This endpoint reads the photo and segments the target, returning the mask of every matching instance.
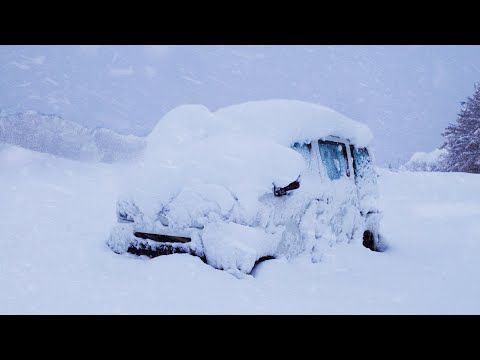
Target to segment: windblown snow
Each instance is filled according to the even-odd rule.
[[[115,217],[115,202],[122,189],[122,177],[128,168],[120,164],[84,163],[3,144],[0,148],[0,313],[7,314],[366,314],[480,314],[480,266],[478,261],[480,230],[478,219],[480,211],[479,175],[459,173],[391,172],[384,170],[379,171],[380,204],[384,214],[380,229],[390,245],[384,253],[373,252],[361,246],[341,244],[327,251],[319,262],[313,263],[309,257],[271,260],[260,264],[252,274],[240,279],[205,264],[197,257],[186,254],[163,256],[149,260],[132,256],[120,256],[112,252],[105,244]],[[248,235],[251,242],[256,241],[256,233],[238,233],[234,224],[220,230],[233,241],[238,236]],[[226,209],[231,205],[226,201],[222,206]]]

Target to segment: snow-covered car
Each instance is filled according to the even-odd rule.
[[[291,258],[302,255],[311,257],[312,261],[319,261],[326,248],[342,242],[362,245],[372,250],[378,250],[382,245],[378,230],[381,216],[377,203],[377,177],[369,148],[372,135],[368,127],[326,107],[314,104],[292,100],[270,100],[250,102],[231,106],[212,112],[202,105],[185,105],[172,110],[162,118],[149,136],[143,158],[125,174],[125,192],[117,203],[117,223],[112,230],[107,243],[114,252],[154,257],[176,253],[189,253],[200,257],[213,267],[236,273],[250,273],[257,262],[267,258]]]

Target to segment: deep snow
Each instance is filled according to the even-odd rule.
[[[429,314],[480,313],[480,264],[478,257],[480,246],[480,208],[479,175],[455,173],[391,172],[380,169],[380,199],[384,214],[380,228],[389,248],[383,253],[372,252],[358,244],[340,244],[325,254],[320,262],[312,263],[309,258],[267,261],[259,265],[250,276],[240,279],[204,264],[200,259],[186,254],[165,256],[149,260],[129,255],[117,255],[106,246],[105,241],[115,220],[115,204],[121,184],[120,176],[128,165],[77,162],[12,146],[1,146],[0,154],[0,314],[67,314],[104,313],[111,314],[172,313],[176,314],[263,313],[275,314],[398,313]]]

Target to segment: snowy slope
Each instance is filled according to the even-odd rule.
[[[21,113],[5,114],[0,113],[0,142],[18,146],[33,150],[52,154],[76,160],[86,160],[108,162],[112,162],[131,159],[137,157],[145,148],[145,139],[137,136],[119,134],[109,129],[101,128],[92,129],[71,121],[66,120],[56,115],[43,114],[31,111]]]
[[[161,313],[255,313],[480,313],[480,264],[478,257],[480,246],[480,199],[478,175],[453,173],[394,172],[380,171],[380,192],[384,216],[380,229],[386,237],[389,247],[385,253],[375,253],[354,244],[338,245],[318,263],[302,258],[292,261],[274,260],[260,264],[251,276],[241,279],[206,265],[198,258],[187,255],[173,255],[149,260],[127,255],[121,256],[113,253],[105,244],[114,216],[115,202],[120,186],[119,176],[127,165],[79,162],[10,146],[2,146],[0,153],[0,314],[49,313],[101,313],[116,314]]]

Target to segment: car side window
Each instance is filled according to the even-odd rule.
[[[347,156],[346,145],[342,143],[330,141],[318,140],[321,159],[324,166],[330,179],[335,180],[340,178],[343,176],[350,176],[350,171],[348,165],[348,160]]]
[[[354,161],[353,161],[355,173],[355,177],[364,177],[366,168],[370,162],[370,159],[369,154],[367,148],[357,148],[352,146],[351,144],[350,148],[353,149],[352,153]]]

